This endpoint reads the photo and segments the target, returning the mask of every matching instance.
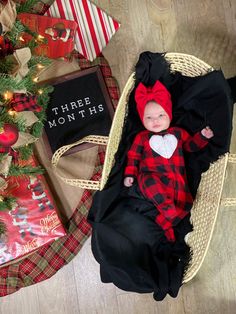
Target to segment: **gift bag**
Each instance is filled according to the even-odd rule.
[[[14,262],[33,252],[40,247],[57,239],[66,235],[65,230],[58,216],[58,209],[53,199],[48,186],[43,175],[32,175],[31,177],[23,176],[19,178],[11,177],[9,176],[6,181],[8,186],[4,192],[7,193],[7,189],[11,188],[11,195],[17,199],[12,209],[8,211],[1,212],[1,222],[6,226],[6,230],[0,237],[0,267],[5,265],[10,262]],[[27,160],[27,165],[35,167],[37,164],[35,159]]]

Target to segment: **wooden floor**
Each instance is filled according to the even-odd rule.
[[[96,314],[149,314],[153,313],[166,314],[170,313],[179,314],[229,314],[236,313],[236,207],[225,208],[221,206],[211,244],[203,265],[196,278],[181,288],[177,299],[167,298],[161,302],[155,302],[150,294],[140,295],[119,290],[113,284],[101,284],[99,274],[99,268],[92,255],[88,240],[76,258],[50,279],[37,285],[22,289],[16,293],[0,299],[0,314],[47,314],[51,313],[60,314]],[[117,79],[122,89],[136,62],[140,52],[147,50],[155,52],[169,51],[182,52],[195,55],[215,67],[222,70],[227,78],[236,74],[236,0],[230,0],[101,0],[93,1],[121,23],[121,28],[103,52],[112,67],[113,74]],[[228,169],[223,195],[225,197],[236,196],[235,177],[236,169]],[[236,135],[232,140],[232,153],[236,153]]]

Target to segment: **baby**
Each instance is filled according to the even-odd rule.
[[[194,152],[199,150],[208,144],[208,140],[214,136],[213,132],[208,125],[192,137],[183,129],[179,127],[170,127],[172,116],[172,105],[170,93],[160,81],[156,81],[153,87],[145,87],[141,82],[138,86],[135,92],[135,98],[139,115],[146,130],[142,131],[137,134],[129,151],[127,165],[125,169],[125,174],[124,185],[128,187],[132,186],[136,178],[139,187],[143,195],[148,199],[152,201],[157,209],[156,223],[164,230],[166,238],[170,241],[175,242],[175,237],[173,227],[188,214],[192,206],[193,199],[188,187],[184,160],[183,151]]]

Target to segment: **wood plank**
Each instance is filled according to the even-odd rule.
[[[38,292],[37,287],[38,286],[34,285],[25,288],[15,293],[1,298],[0,301],[0,314],[40,314],[40,307],[41,305],[38,296]]]
[[[103,284],[100,279],[99,270],[99,266],[92,255],[91,248],[91,242],[89,238],[86,242],[79,254],[72,262],[74,268],[76,283],[77,294],[79,306],[78,308],[80,313],[87,314],[100,313],[98,314],[108,313],[113,314],[118,313],[116,294],[116,287],[112,284]]]
[[[76,286],[73,264],[69,263],[56,273],[54,276],[47,280],[39,283],[37,285],[38,298],[40,306],[40,313],[44,314],[48,313],[53,314],[68,314],[66,313],[75,314],[79,314],[78,307],[78,302]]]

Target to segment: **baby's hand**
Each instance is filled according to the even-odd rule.
[[[124,185],[127,187],[131,187],[133,185],[134,179],[133,177],[126,177],[124,180]]]
[[[205,128],[201,130],[201,134],[208,139],[212,138],[214,135],[213,131],[211,130],[209,126],[206,126]]]

